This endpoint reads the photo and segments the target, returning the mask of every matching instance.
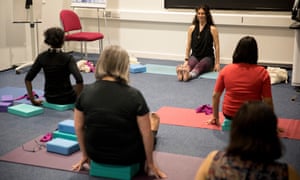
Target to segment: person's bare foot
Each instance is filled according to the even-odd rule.
[[[190,80],[190,76],[189,67],[184,67],[183,72],[183,81],[189,81]]]
[[[182,65],[178,65],[176,69],[177,77],[178,80],[181,81],[183,80],[183,72]]]

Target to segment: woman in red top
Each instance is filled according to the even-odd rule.
[[[209,120],[208,124],[214,124],[218,126],[220,125],[219,116],[219,109],[220,97],[225,89],[225,93],[222,109],[224,116],[230,121],[240,107],[245,101],[254,100],[259,100],[263,101],[268,104],[273,108],[273,104],[271,88],[270,77],[267,71],[264,67],[257,65],[258,57],[258,53],[257,42],[253,37],[247,36],[241,39],[238,44],[234,52],[233,57],[233,63],[226,66],[221,70],[217,79],[214,90],[212,99],[213,109],[213,118]]]

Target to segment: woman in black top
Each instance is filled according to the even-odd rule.
[[[76,103],[74,113],[75,127],[82,156],[81,160],[73,166],[73,170],[80,170],[84,164],[92,160],[98,163],[121,165],[129,165],[137,163],[144,165],[147,173],[152,173],[158,178],[165,178],[166,176],[155,164],[153,160],[153,133],[151,130],[151,125],[149,115],[149,108],[141,92],[137,89],[128,85],[129,77],[129,56],[127,52],[118,46],[107,46],[101,54],[100,59],[97,61],[95,74],[96,80],[94,83],[85,86]]]
[[[54,27],[47,29],[44,33],[45,38],[44,42],[51,47],[47,50],[39,54],[31,68],[27,74],[25,78],[25,83],[27,90],[28,95],[33,105],[41,105],[42,101],[34,98],[32,91],[32,81],[41,70],[43,69],[45,80],[44,90],[45,94],[44,95],[47,102],[57,104],[70,104],[75,103],[77,95],[80,93],[83,87],[83,79],[81,74],[72,55],[70,55],[62,51],[62,47],[64,43],[64,31],[60,28]],[[76,83],[75,90],[71,83],[70,77],[71,73],[75,79]]]
[[[203,73],[208,72],[213,70],[218,72],[220,68],[219,61],[219,41],[217,28],[214,24],[210,11],[209,7],[206,5],[200,5],[196,10],[196,14],[193,21],[192,25],[189,27],[188,31],[186,51],[185,62],[177,66],[176,70],[177,74],[178,81],[187,81],[197,77]]]

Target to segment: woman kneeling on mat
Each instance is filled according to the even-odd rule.
[[[76,133],[82,154],[81,160],[73,166],[73,170],[80,170],[84,164],[92,160],[98,163],[117,165],[129,165],[137,163],[141,165],[140,170],[146,170],[147,175],[152,174],[158,178],[166,178],[166,174],[159,169],[155,164],[153,160],[154,136],[158,130],[159,120],[158,116],[149,112],[148,106],[142,94],[139,90],[128,85],[129,77],[129,56],[127,52],[119,46],[113,45],[105,48],[96,64],[95,74],[96,82],[85,86],[75,105],[74,116]],[[150,119],[154,120],[151,124]]]

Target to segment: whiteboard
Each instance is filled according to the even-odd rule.
[[[106,0],[72,0],[71,7],[79,7],[94,8],[101,8],[105,9],[106,7]]]

